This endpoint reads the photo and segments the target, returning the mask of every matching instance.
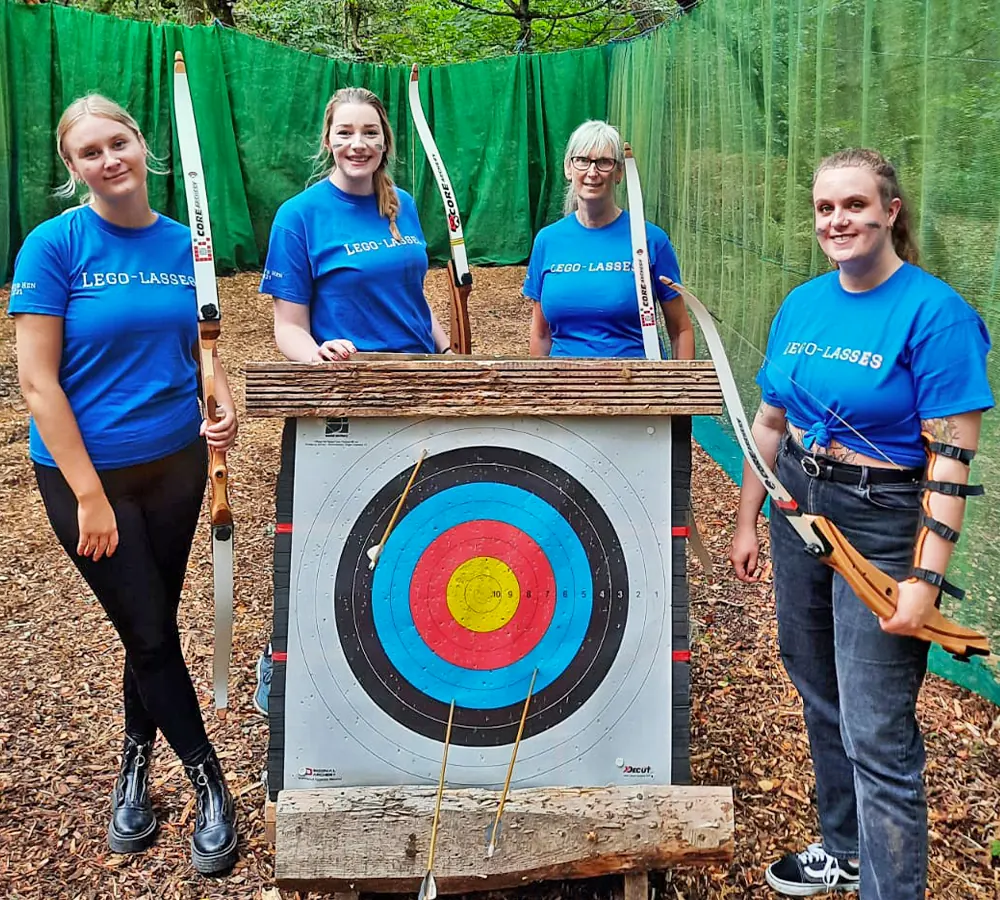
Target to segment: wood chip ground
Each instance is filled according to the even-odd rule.
[[[278,466],[279,420],[243,419],[238,449],[231,454],[232,498],[238,522],[236,572],[237,617],[229,718],[222,724],[211,715],[210,674],[212,639],[211,561],[207,524],[203,523],[192,554],[182,607],[183,646],[217,747],[239,803],[241,858],[232,875],[221,879],[200,879],[190,868],[187,842],[192,823],[191,795],[182,769],[161,739],[155,756],[153,790],[163,828],[155,847],[137,858],[110,854],[105,841],[108,807],[122,732],[120,691],[122,650],[100,608],[51,535],[26,454],[27,414],[16,384],[13,324],[5,316],[0,321],[0,830],[0,897],[15,900],[94,900],[101,898],[280,900],[271,883],[273,852],[264,839],[262,774],[268,729],[251,707],[255,661],[270,628],[272,492]],[[763,880],[763,866],[785,850],[801,847],[816,836],[810,767],[800,705],[777,656],[771,584],[745,587],[729,575],[724,560],[738,501],[736,488],[704,453],[695,453],[693,509],[717,566],[711,582],[692,561],[693,770],[696,783],[733,785],[736,798],[736,860],[729,868],[666,872],[653,881],[662,900],[773,897]],[[930,897],[939,900],[1000,899],[1000,861],[991,852],[1000,840],[1000,708],[932,675],[919,703],[928,746],[927,779],[931,818]],[[529,310],[520,293],[524,269],[476,269],[471,318],[478,353],[526,354]],[[221,351],[238,393],[242,394],[242,365],[251,360],[276,360],[269,301],[257,294],[258,275],[247,273],[219,280],[225,319]],[[548,884],[497,895],[491,900],[535,899],[604,900],[620,889],[620,879]],[[445,273],[436,270],[428,278],[428,292],[438,312],[446,312]]]

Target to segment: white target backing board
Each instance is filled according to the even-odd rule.
[[[450,702],[456,705],[446,779],[451,786],[502,786],[532,676],[536,682],[512,781],[514,787],[686,781],[688,774],[687,598],[683,567],[689,468],[689,419],[626,417],[314,418],[289,420],[283,440],[275,563],[275,670],[271,685],[270,791],[358,785],[434,784],[438,777]],[[420,457],[424,455],[373,570],[368,550],[381,543]],[[678,420],[682,423],[680,454],[673,445]],[[674,484],[680,459],[682,485]]]

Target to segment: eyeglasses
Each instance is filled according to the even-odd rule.
[[[617,162],[614,158],[602,157],[594,159],[583,156],[575,156],[571,158],[571,163],[574,169],[583,172],[588,171],[592,165],[596,166],[597,170],[602,173],[608,173],[614,170],[617,166]]]

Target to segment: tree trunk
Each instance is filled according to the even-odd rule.
[[[520,28],[517,46],[520,52],[531,52],[533,33],[532,28],[532,18],[530,12],[530,0],[520,0],[517,7],[516,15]]]
[[[210,15],[215,19],[217,19],[225,25],[231,27],[235,27],[235,23],[233,11],[234,0],[205,0],[206,7]]]
[[[653,6],[650,0],[630,0],[629,6],[639,31],[644,32],[667,20],[667,15],[660,9]]]

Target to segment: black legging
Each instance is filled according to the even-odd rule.
[[[207,475],[207,452],[204,440],[200,438],[179,452],[152,462],[98,473],[117,520],[119,543],[116,553],[97,562],[76,553],[79,535],[77,500],[58,468],[35,464],[36,477],[50,522],[60,542],[89,585],[116,628],[126,651],[124,675],[125,730],[138,741],[152,740],[158,728],[183,762],[196,765],[209,745],[196,695],[182,653],[177,623],[177,612],[189,553],[201,506]]]

